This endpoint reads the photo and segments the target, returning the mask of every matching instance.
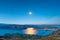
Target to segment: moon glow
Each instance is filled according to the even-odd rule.
[[[32,12],[30,10],[29,15],[32,15]]]

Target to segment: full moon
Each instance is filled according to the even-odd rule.
[[[32,15],[32,12],[30,10],[29,15]]]

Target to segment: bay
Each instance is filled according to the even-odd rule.
[[[25,34],[25,31],[23,30],[12,30],[4,29],[0,29],[0,36],[2,36],[7,33],[12,34],[16,33]],[[52,34],[53,32],[53,30],[36,30],[36,35],[42,36],[46,36]]]

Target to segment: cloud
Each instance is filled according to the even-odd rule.
[[[34,20],[30,21],[32,20],[28,21],[27,20],[22,22],[17,22],[15,23],[22,24],[60,24],[60,17],[54,17],[52,18],[51,18],[47,20],[48,19],[44,20],[37,20],[39,21],[36,20],[32,21]]]
[[[47,24],[60,24],[60,17],[54,17],[46,21]]]

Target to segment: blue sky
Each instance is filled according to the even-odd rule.
[[[60,0],[0,0],[0,23],[14,24],[60,24]],[[32,13],[31,17],[28,13],[29,13],[30,10]]]

